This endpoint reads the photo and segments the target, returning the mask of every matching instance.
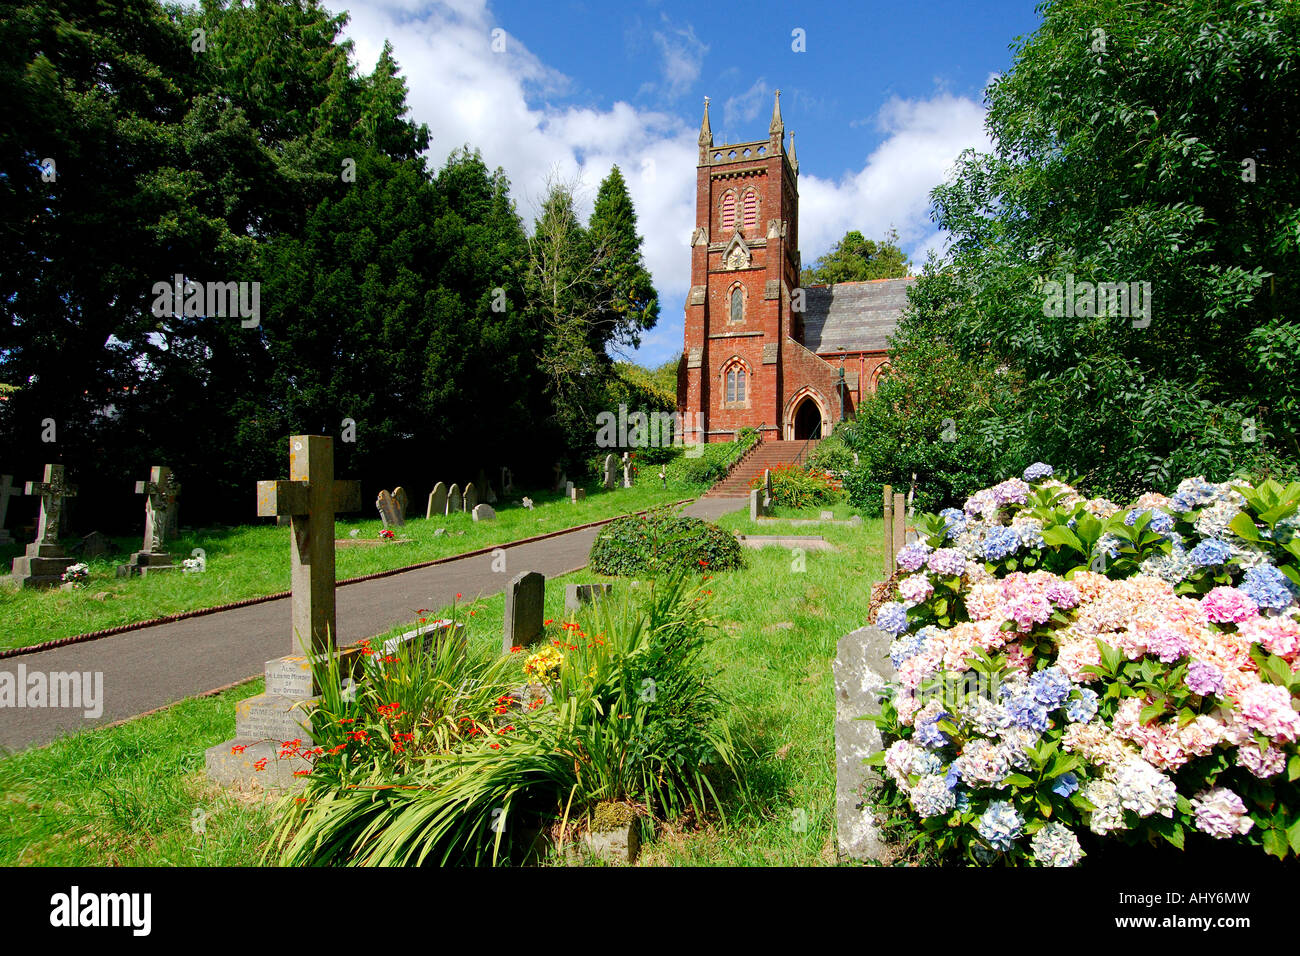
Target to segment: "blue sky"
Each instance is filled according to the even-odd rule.
[[[695,141],[705,95],[709,96],[715,142],[765,139],[775,88],[780,88],[785,127],[795,132],[800,165],[801,251],[806,264],[822,254],[850,227],[875,237],[893,225],[917,267],[944,240],[929,221],[927,196],[963,148],[985,149],[982,91],[989,78],[1011,66],[1010,44],[1039,24],[1032,0],[908,3],[700,3],[636,0],[626,3],[453,0],[325,0],[328,7],[348,10],[360,69],[370,70],[387,37],[408,80],[413,115],[431,127],[434,165],[464,141],[481,149],[488,164],[506,168],[521,214],[530,222],[549,178],[574,183],[587,210],[610,164],[619,163],[638,209],[646,259],[660,293],[661,319],[632,358],[653,366],[676,356],[682,348],[682,308],[689,279],[687,241],[694,222]],[[804,31],[805,53],[792,50],[795,29]]]

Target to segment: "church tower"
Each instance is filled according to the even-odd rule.
[[[714,146],[706,98],[699,138],[696,223],[691,238],[691,285],[685,308],[685,348],[678,378],[678,410],[687,414],[688,440],[725,441],[733,439],[741,427],[762,427],[765,439],[782,438],[785,352],[802,339],[802,330],[790,308],[792,291],[799,286],[797,161],[792,148],[787,153],[779,90],[776,94],[767,140]]]

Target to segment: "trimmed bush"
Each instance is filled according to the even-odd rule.
[[[714,524],[682,514],[670,508],[660,508],[641,516],[626,516],[608,524],[599,533],[590,552],[589,567],[597,573],[613,575],[656,575],[674,571],[710,572],[732,570],[743,567],[742,550],[733,535]]]

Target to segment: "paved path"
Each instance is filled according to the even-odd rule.
[[[76,672],[103,673],[102,714],[88,719],[81,709],[0,707],[0,748],[12,751],[47,743],[60,735],[138,715],[160,706],[261,674],[265,661],[299,650],[291,644],[289,602],[286,598],[7,659],[0,663],[0,674]],[[493,572],[490,553],[341,587],[336,592],[339,643],[346,645],[412,621],[420,608],[436,609],[451,603],[457,593],[464,594],[464,602],[500,592],[511,577],[523,570],[539,570],[549,578],[582,569],[599,528],[586,528],[532,543],[506,547],[506,572]],[[743,506],[744,499],[716,498],[694,502],[685,512],[709,519]]]

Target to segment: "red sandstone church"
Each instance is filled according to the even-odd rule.
[[[691,287],[685,307],[685,349],[678,373],[678,412],[685,415],[687,441],[728,441],[744,426],[761,429],[763,441],[800,440],[828,435],[835,422],[851,417],[864,392],[871,393],[888,365],[887,342],[906,303],[906,289],[912,278],[881,280],[799,288],[801,263],[798,248],[798,168],[792,132],[787,153],[778,90],[767,140],[714,147],[706,100],[699,140],[696,227],[691,237]]]

